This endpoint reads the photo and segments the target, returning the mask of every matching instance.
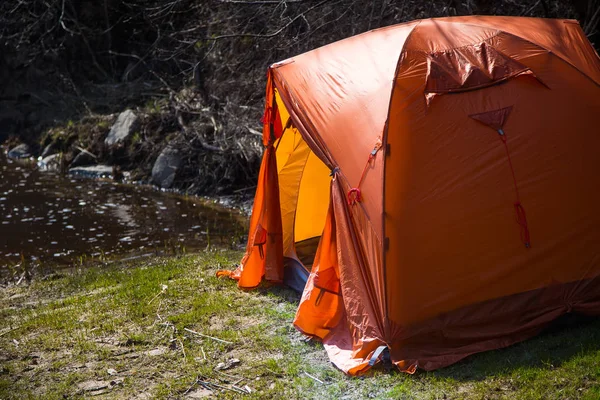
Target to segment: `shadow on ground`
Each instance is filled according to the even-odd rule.
[[[580,354],[600,350],[600,318],[568,314],[557,320],[548,328],[539,335],[506,348],[475,354],[451,366],[431,372],[422,372],[423,375],[430,375],[436,378],[449,378],[464,382],[485,380],[491,376],[504,375],[523,368],[539,368],[552,369],[557,368]]]

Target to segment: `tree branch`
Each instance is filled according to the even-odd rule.
[[[224,39],[228,38],[245,37],[268,38],[274,37],[278,35],[293,23],[300,18],[305,18],[305,14],[321,6],[327,2],[327,0],[324,0],[313,6],[301,13],[296,16],[283,26],[279,29],[274,32],[267,34],[251,34],[247,33],[223,35],[214,37],[205,38],[204,40],[211,41]],[[223,0],[221,1],[227,1]]]

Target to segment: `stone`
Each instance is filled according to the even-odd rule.
[[[110,385],[110,383],[105,381],[87,381],[77,384],[78,388],[82,391],[87,392],[97,391],[108,388]]]
[[[17,159],[22,158],[27,158],[31,156],[31,152],[30,147],[26,144],[20,144],[10,150],[7,154],[9,158]]]
[[[113,171],[113,167],[108,165],[95,165],[91,166],[82,166],[69,169],[69,174],[81,176],[89,178],[112,178]]]
[[[180,154],[178,150],[169,146],[162,150],[162,151],[156,160],[152,169],[152,180],[154,183],[162,188],[170,188],[172,185],[176,175],[176,173],[182,162]]]
[[[215,369],[216,370],[227,370],[235,367],[236,366],[240,364],[240,360],[235,358],[225,361],[227,362],[222,362],[217,365]]]
[[[146,352],[147,355],[152,356],[158,356],[162,355],[166,353],[167,349],[163,347],[160,347]]]
[[[138,125],[138,118],[132,110],[128,109],[118,115],[116,122],[113,125],[105,140],[105,145],[112,146],[116,144],[125,140],[130,134],[134,132]]]
[[[56,153],[45,157],[39,161],[38,162],[37,164],[40,169],[44,171],[57,171],[60,169],[61,155],[60,153]]]
[[[70,165],[71,168],[76,168],[74,167],[93,165],[96,161],[96,159],[89,152],[85,151],[82,151],[77,154],[73,160]]]

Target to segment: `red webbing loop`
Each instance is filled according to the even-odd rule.
[[[376,144],[372,151],[369,155],[366,163],[364,167],[360,178],[357,186],[350,189],[347,194],[348,205],[353,205],[358,202],[361,202],[362,199],[361,194],[360,187],[365,177],[367,171],[372,161],[375,157],[378,151],[381,147],[381,141],[379,138]]]
[[[530,236],[525,212],[524,208],[521,203],[518,188],[516,176],[510,155],[510,152],[508,147],[506,135],[502,129],[497,130],[504,145],[507,157],[508,162],[511,172],[516,196],[516,200],[514,204],[515,211],[516,215],[516,220],[519,225],[521,229],[521,239],[527,249],[531,247]]]
[[[361,192],[359,188],[352,188],[347,192],[347,197],[348,205],[353,205],[357,202],[361,202]]]
[[[525,211],[523,207],[518,200],[514,205],[517,217],[517,222],[521,227],[521,239],[525,245],[526,249],[530,247],[530,237]]]

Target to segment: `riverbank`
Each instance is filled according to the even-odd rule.
[[[92,267],[9,285],[0,288],[0,399],[46,398],[189,398],[319,398],[514,399],[597,399],[600,395],[600,319],[560,328],[506,349],[479,354],[453,366],[431,373],[420,372],[412,376],[380,368],[363,378],[349,378],[331,366],[321,344],[306,340],[291,324],[299,298],[295,292],[281,287],[264,287],[248,292],[238,290],[234,281],[215,278],[216,269],[229,268],[241,258],[241,252],[213,250],[199,254],[121,262],[101,269]]]
[[[10,159],[36,159],[40,169],[67,175],[74,175],[95,178],[108,178],[121,181],[152,185],[164,190],[172,190],[183,194],[226,198],[238,205],[249,201],[253,195],[263,150],[260,120],[262,113],[260,107],[230,105],[218,110],[206,105],[198,92],[187,87],[168,97],[151,99],[143,106],[124,108],[120,112],[108,114],[89,114],[74,120],[58,121],[36,135],[12,135],[1,144]]]

